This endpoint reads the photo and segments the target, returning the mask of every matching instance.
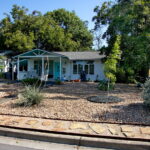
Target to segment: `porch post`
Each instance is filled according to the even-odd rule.
[[[19,72],[20,65],[19,58],[18,56],[17,65],[17,77],[18,81],[20,78],[20,73],[19,75],[20,71]]]
[[[42,75],[41,79],[44,80],[44,57],[42,57]]]
[[[61,72],[62,64],[62,60],[60,56],[60,81],[61,79],[62,73]]]

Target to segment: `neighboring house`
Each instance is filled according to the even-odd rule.
[[[10,65],[11,60],[6,56],[9,54],[13,52],[9,50],[10,51],[6,50],[1,51],[3,50],[1,50],[0,55],[0,72],[1,72],[5,73],[9,71]]]
[[[14,63],[13,61],[14,66],[16,65],[17,76],[18,80],[21,80],[27,78],[39,78],[42,80],[54,80],[58,79],[67,80],[73,80],[80,79],[80,72],[85,71],[88,80],[101,80],[105,78],[103,68],[103,64],[101,60],[101,59],[105,57],[104,55],[100,55],[99,52],[95,51],[79,52],[49,52],[44,50],[36,49],[31,51],[18,55],[14,57]]]

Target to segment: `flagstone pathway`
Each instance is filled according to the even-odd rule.
[[[54,120],[37,118],[23,117],[12,116],[4,115],[0,115],[0,125],[14,127],[27,128],[27,129],[31,128],[34,129],[59,132],[71,133],[82,134],[96,135],[103,136],[121,137],[134,138],[150,139],[150,126],[146,126],[128,125],[111,124],[101,123],[96,123],[82,122],[66,121]]]

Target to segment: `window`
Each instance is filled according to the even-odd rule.
[[[37,70],[38,66],[38,61],[34,61],[34,70]]]
[[[63,74],[66,74],[66,68],[63,67],[62,70]]]
[[[90,73],[89,72],[89,65],[87,63],[84,68],[86,74]]]
[[[80,74],[83,70],[83,65],[79,64],[78,65],[78,74]]]
[[[77,74],[78,73],[77,70],[78,66],[77,68],[77,64],[73,64],[73,74]]]
[[[90,64],[89,67],[89,74],[93,75],[94,73],[94,64]]]

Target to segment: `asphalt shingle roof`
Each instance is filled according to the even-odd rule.
[[[101,59],[105,57],[105,55],[100,55],[98,51],[86,51],[82,52],[55,52],[55,53],[66,56],[67,57],[71,60],[90,60]]]

